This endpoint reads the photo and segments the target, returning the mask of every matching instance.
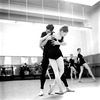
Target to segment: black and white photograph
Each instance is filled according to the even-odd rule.
[[[100,0],[0,0],[0,100],[100,100]]]

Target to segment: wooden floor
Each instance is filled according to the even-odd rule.
[[[52,78],[51,82],[48,78],[45,85],[45,89],[44,92],[45,92],[44,96],[40,97],[41,96],[38,96],[40,84],[40,80],[24,80],[10,81],[0,82],[0,100],[89,100],[87,99],[92,100],[100,100],[100,78],[96,78],[96,82],[95,82],[90,78],[82,78],[82,82],[80,83],[79,84],[78,80],[73,80],[73,81],[69,79],[67,80],[70,88],[76,91],[74,92],[68,92],[62,95],[58,95],[54,94],[52,95],[48,95],[49,87],[49,83],[50,85],[53,80]],[[58,88],[56,86],[54,91],[57,91]],[[64,87],[63,85],[63,89],[65,89]]]

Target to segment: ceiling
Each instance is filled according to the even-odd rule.
[[[0,0],[0,19],[7,19],[19,21],[37,22],[42,23],[40,22],[47,23],[64,24],[66,23],[70,25],[83,26],[83,22],[85,21],[85,22],[89,20],[89,13],[94,9],[100,5],[100,0],[97,2],[99,0],[94,0],[96,1],[93,6],[89,6],[84,4],[75,3],[71,2],[67,2],[67,0]],[[85,1],[87,0],[83,0],[81,1]]]
[[[65,1],[75,3],[85,5],[92,6],[96,4],[96,3],[100,1],[100,0],[59,0],[61,1]]]

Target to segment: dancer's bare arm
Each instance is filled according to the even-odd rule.
[[[54,45],[60,45],[65,46],[66,44],[66,42],[62,41],[64,42],[61,42],[53,40],[52,43]]]
[[[47,35],[40,38],[40,40],[39,47],[43,50],[44,47],[41,46],[42,42],[47,38],[48,34]]]
[[[41,42],[41,46],[43,47],[47,44],[48,40],[51,40],[52,36],[48,36],[45,40]]]

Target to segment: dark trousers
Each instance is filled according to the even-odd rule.
[[[61,77],[61,79],[63,83],[65,86],[66,87],[68,87],[67,79],[66,78],[66,74],[64,72]]]
[[[48,57],[45,55],[43,55],[42,63],[41,68],[42,66],[42,72],[40,80],[41,84],[41,89],[44,89],[44,85],[46,80],[46,76],[45,78],[46,72],[48,67],[49,61]]]

